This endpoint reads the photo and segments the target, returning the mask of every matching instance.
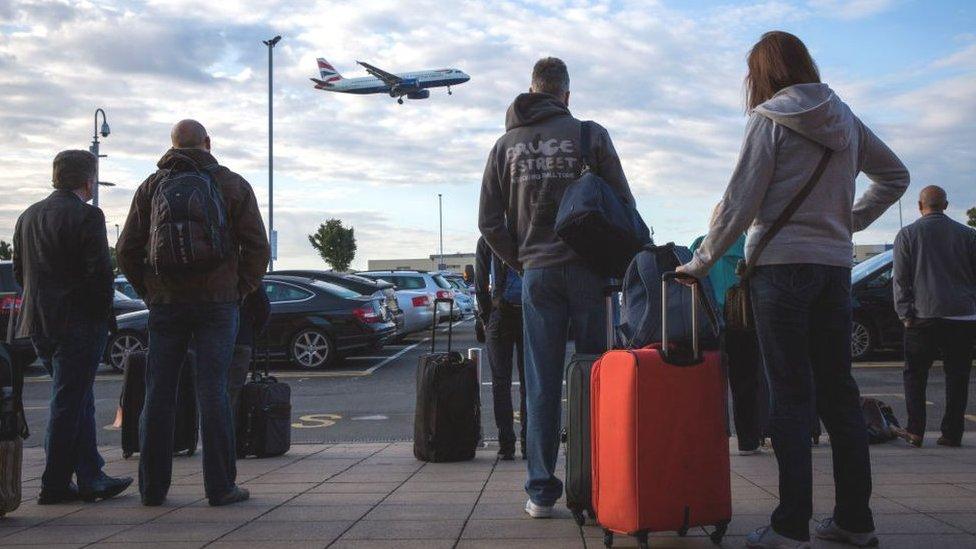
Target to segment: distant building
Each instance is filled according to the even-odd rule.
[[[425,258],[409,259],[369,259],[367,265],[369,270],[421,270],[432,271],[445,270],[457,273],[463,273],[466,267],[475,265],[475,253],[456,253],[454,254],[444,254],[443,259],[443,266],[438,264],[441,258],[438,254],[433,254]]]
[[[893,248],[893,244],[863,244],[854,246],[854,264],[860,263],[874,256]]]

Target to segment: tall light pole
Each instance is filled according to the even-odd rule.
[[[268,47],[268,151],[269,157],[268,176],[269,202],[268,206],[269,210],[268,221],[269,241],[271,245],[271,254],[268,269],[272,272],[277,253],[277,238],[274,230],[273,217],[273,48],[281,39],[281,35],[277,35],[273,38],[262,42]]]
[[[100,184],[99,173],[99,158],[106,156],[99,153],[99,133],[104,138],[110,134],[110,129],[103,109],[97,108],[94,115],[94,123],[93,140],[89,150],[96,157],[95,172],[95,183],[93,193],[93,205],[98,207],[99,203],[99,188]],[[98,121],[99,112],[102,116],[102,124],[99,132]]]
[[[439,211],[439,240],[440,256],[438,266],[438,271],[443,270],[444,260],[443,237],[442,194],[438,193]]]

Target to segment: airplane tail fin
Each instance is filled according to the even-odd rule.
[[[341,75],[328,61],[323,58],[318,58],[317,63],[320,73],[321,79],[313,79],[317,85],[316,87],[327,87],[338,81],[344,79]]]

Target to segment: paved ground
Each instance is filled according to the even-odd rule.
[[[199,457],[175,458],[174,484],[165,507],[143,508],[134,490],[104,503],[39,506],[34,503],[44,458],[39,448],[28,449],[25,458],[25,501],[20,509],[0,521],[0,546],[11,548],[26,545],[53,547],[268,547],[355,547],[448,548],[503,547],[601,547],[602,531],[596,526],[577,527],[560,503],[556,519],[531,520],[522,513],[524,462],[496,462],[493,447],[479,452],[475,462],[451,464],[424,464],[413,459],[409,443],[298,444],[284,457],[238,462],[239,481],[252,491],[252,501],[234,507],[210,508],[203,502]],[[896,442],[872,448],[875,490],[873,502],[882,548],[937,547],[943,549],[976,547],[976,437],[969,435],[964,449],[909,449]],[[776,466],[772,454],[746,457],[732,455],[734,518],[724,547],[742,546],[744,534],[765,522],[776,501]],[[829,448],[815,449],[815,518],[823,518],[832,506]],[[712,547],[698,528],[683,539],[669,533],[652,536],[652,547]],[[136,460],[118,460],[118,448],[102,448],[106,456],[115,457],[106,468],[112,474],[135,474]],[[632,539],[618,538],[616,546],[635,546]]]
[[[293,393],[293,441],[305,443],[367,442],[407,441],[411,439],[415,393],[415,370],[419,355],[430,349],[427,334],[419,334],[400,344],[347,359],[335,369],[323,371],[280,370],[286,364],[275,364],[276,374],[291,385]],[[875,396],[891,404],[899,418],[905,418],[902,390],[901,363],[896,355],[875,356],[875,361],[855,364],[855,375],[864,394]],[[34,435],[26,442],[30,447],[42,444],[47,417],[50,386],[48,378],[39,366],[32,370],[26,393],[27,414]],[[100,374],[96,386],[96,403],[99,426],[112,425],[121,388],[121,375],[106,371]],[[942,368],[935,367],[930,379],[928,428],[935,430],[941,417],[944,397]],[[465,349],[479,346],[474,337],[473,322],[466,319],[455,326],[454,348]],[[482,398],[486,437],[494,438],[490,383],[490,374],[485,366]],[[976,429],[976,374],[971,381],[968,429]],[[99,443],[118,446],[118,432],[103,429],[99,434]],[[444,344],[443,334],[439,334],[439,344]]]

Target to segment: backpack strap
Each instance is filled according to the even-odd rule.
[[[582,121],[580,128],[580,158],[581,168],[580,173],[582,174],[588,171],[595,171],[596,163],[592,155],[591,137],[593,121]]]
[[[808,180],[773,223],[771,227],[764,233],[747,261],[740,261],[736,268],[736,272],[742,280],[748,279],[753,273],[762,252],[779,231],[784,227],[810,194],[820,179],[832,155],[832,149],[826,148],[818,164]]]

